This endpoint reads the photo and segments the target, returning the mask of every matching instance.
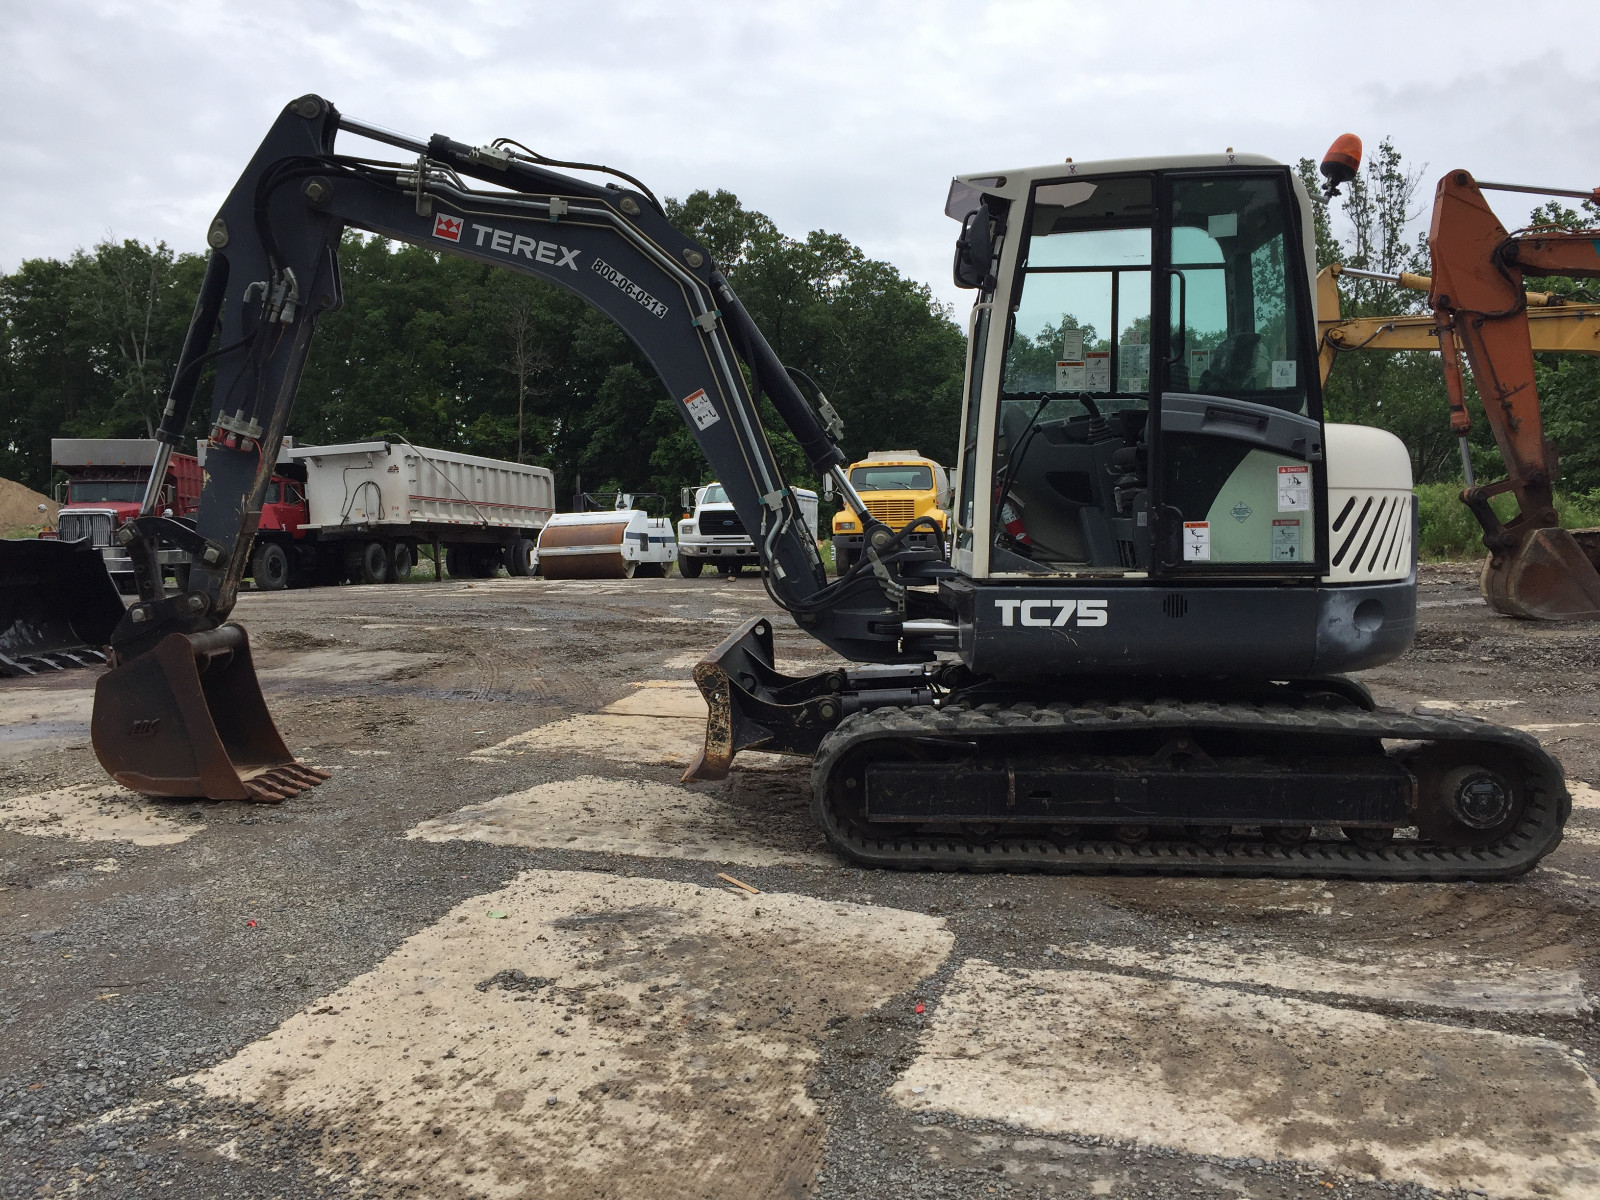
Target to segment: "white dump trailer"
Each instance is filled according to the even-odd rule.
[[[554,479],[548,469],[454,452],[378,440],[334,445],[292,447],[280,461],[281,482],[276,479],[265,503],[251,563],[258,587],[269,589],[302,583],[382,582],[408,579],[422,544],[440,548],[452,576],[490,577],[503,566],[516,576],[532,573],[537,536],[554,511]]]

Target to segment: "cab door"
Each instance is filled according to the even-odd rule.
[[[1165,575],[1270,574],[1315,577],[1324,571],[1322,416],[1299,207],[1286,170],[1163,173],[1161,179],[1153,308],[1169,317],[1154,330],[1151,429],[1152,572]]]

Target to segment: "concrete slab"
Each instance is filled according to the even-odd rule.
[[[29,836],[56,837],[76,841],[118,841],[143,846],[171,845],[187,840],[206,828],[202,823],[172,819],[172,802],[153,801],[107,781],[72,786],[0,800],[0,828]]]
[[[1125,969],[1145,970],[1172,977],[1219,983],[1240,983],[1283,990],[1486,1012],[1578,1013],[1590,1007],[1577,969],[1551,969],[1451,954],[1408,953],[1388,947],[1344,948],[1310,956],[1276,944],[1244,949],[1186,939],[1161,950],[1092,943],[1070,943],[1054,948],[1063,957]]]
[[[630,765],[668,765],[686,767],[695,759],[704,744],[706,705],[697,688],[690,681],[652,680],[635,684],[636,691],[593,714],[586,714],[543,725],[472,752],[468,758],[481,761],[513,761],[528,754],[555,755],[580,753]],[[797,757],[744,751],[734,760],[737,770],[792,769],[807,761]]]
[[[636,692],[605,707],[601,712],[612,715],[630,715],[694,719],[702,729],[708,709],[702,694],[694,684],[677,681],[651,681],[640,686]]]
[[[406,941],[378,967],[316,1002],[226,1062],[178,1081],[217,1099],[252,1102],[276,1114],[340,1125],[347,1133],[327,1150],[331,1163],[373,1185],[415,1184],[425,1196],[629,1195],[663,1197],[796,1195],[809,1185],[821,1161],[823,1124],[805,1089],[827,1021],[866,1013],[935,971],[954,941],[940,920],[922,914],[787,895],[748,896],[686,884],[597,874],[531,871],[501,890],[469,900]]]
[[[1600,1191],[1600,1091],[1579,1062],[1553,1041],[1375,1014],[1199,983],[1079,970],[1019,970],[972,959],[959,969],[936,1009],[917,1058],[890,1091],[906,1108],[940,1110],[1039,1130],[1111,1137],[1210,1155],[1303,1161],[1320,1167],[1446,1188],[1482,1188],[1493,1196],[1587,1198]]]
[[[837,865],[839,860],[825,852],[787,848],[775,842],[771,822],[758,829],[741,829],[740,814],[708,793],[641,780],[622,780],[585,776],[566,782],[548,783],[461,809],[450,816],[423,822],[409,831],[406,837],[432,841],[463,840],[541,848],[684,859],[756,866],[804,864]],[[790,841],[798,834],[820,843],[821,837],[802,816],[805,833],[789,829]]]

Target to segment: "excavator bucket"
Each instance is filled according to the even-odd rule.
[[[228,623],[215,630],[189,635],[172,633],[150,651],[110,670],[97,681],[91,728],[92,742],[101,765],[123,786],[146,795],[278,803],[329,778],[328,773],[302,764],[288,750],[271,719],[259,686],[244,628]]]
[[[105,661],[103,650],[125,609],[100,552],[87,542],[66,542],[50,539],[0,540],[0,677],[29,675],[76,666],[97,665]]]
[[[1538,620],[1600,620],[1600,571],[1596,570],[1595,555],[1600,549],[1600,530],[1572,531],[1556,528],[1539,528],[1529,533],[1519,549],[1486,559],[1480,579],[1481,592],[1494,610],[1515,617]]]

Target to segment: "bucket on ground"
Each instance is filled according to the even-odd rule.
[[[68,542],[51,539],[0,539],[0,676],[22,676],[105,662],[104,649],[124,612],[124,604],[100,554],[87,540]]]

